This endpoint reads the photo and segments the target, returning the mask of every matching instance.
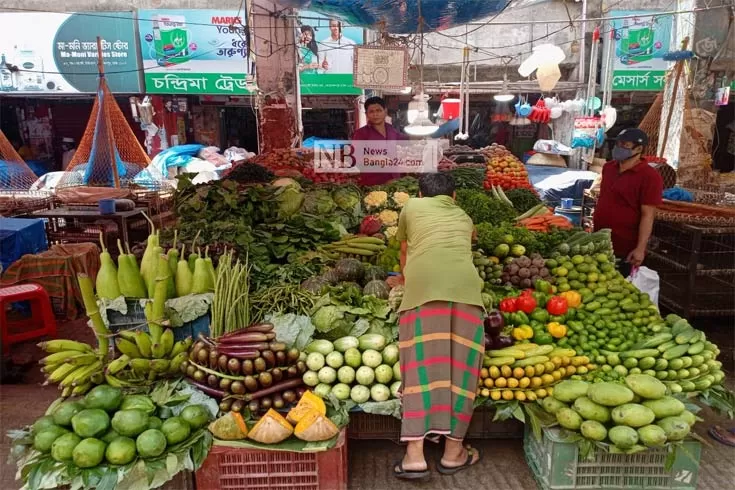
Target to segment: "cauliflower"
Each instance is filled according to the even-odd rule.
[[[383,225],[387,227],[394,226],[397,224],[398,218],[399,216],[397,212],[392,210],[384,210],[379,213],[378,217],[383,224]]]
[[[384,233],[387,239],[393,238],[396,235],[398,228],[397,226],[390,226],[386,228]]]
[[[406,202],[410,199],[410,195],[408,193],[404,192],[394,192],[392,198],[394,202],[398,207],[398,208],[402,208]]]
[[[369,209],[378,208],[384,206],[387,202],[388,198],[388,194],[384,191],[373,191],[368,194],[364,197],[364,202]]]

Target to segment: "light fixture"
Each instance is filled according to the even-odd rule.
[[[405,132],[413,136],[428,136],[434,133],[439,127],[428,118],[428,112],[422,111],[410,125],[404,128]]]
[[[507,75],[504,75],[503,85],[502,86],[499,93],[493,96],[494,100],[500,102],[508,102],[514,99],[515,95],[511,94],[508,89],[508,84]]]
[[[400,92],[403,94],[409,94],[412,92],[413,88],[411,86],[407,86],[400,90]]]
[[[408,104],[407,119],[409,124],[413,123],[416,119],[420,112],[424,111],[428,113],[428,101],[430,97],[422,92],[418,92],[412,99]]]
[[[419,20],[420,53],[419,76],[419,88],[418,92],[413,98],[409,105],[407,117],[409,124],[404,129],[407,134],[415,136],[427,136],[433,134],[439,127],[429,119],[429,110],[428,101],[430,97],[424,93],[423,88],[424,44],[423,21]],[[421,3],[419,0],[418,5],[418,17],[422,20],[421,7]]]

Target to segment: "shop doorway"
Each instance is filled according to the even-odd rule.
[[[221,120],[221,147],[223,150],[233,146],[243,148],[249,152],[258,153],[258,133],[257,116],[255,110],[251,107],[246,107],[224,107]]]

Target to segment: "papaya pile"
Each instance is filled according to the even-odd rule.
[[[177,417],[169,410],[161,410],[147,395],[123,395],[122,389],[103,384],[93,388],[82,398],[69,399],[61,403],[46,415],[36,420],[32,426],[33,448],[43,454],[49,454],[53,460],[73,465],[79,468],[91,468],[106,464],[113,465],[126,465],[139,458],[158,458],[169,448],[185,442],[197,431],[209,424],[210,414],[206,407],[194,404],[186,406]]]
[[[611,452],[629,453],[652,447],[660,447],[669,442],[680,441],[687,437],[697,418],[680,400],[667,395],[667,387],[659,380],[646,374],[630,374],[624,378],[623,383],[615,382],[588,383],[581,380],[565,380],[558,384],[550,397],[543,399],[542,405],[546,411],[555,416],[558,424],[566,430],[577,432],[590,441],[609,443]]]

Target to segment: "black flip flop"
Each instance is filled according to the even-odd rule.
[[[404,470],[402,464],[403,464],[402,460],[399,460],[394,463],[393,467],[395,476],[398,478],[406,480],[421,480],[426,479],[430,476],[430,472],[428,468],[425,470]]]
[[[472,448],[467,450],[468,454],[467,459],[464,464],[454,467],[448,467],[442,464],[440,459],[437,463],[437,471],[443,475],[452,475],[458,472],[476,464],[479,463],[482,457],[482,454],[479,449]],[[474,452],[476,452],[478,456],[477,460],[473,462],[474,456]]]
[[[727,439],[720,431],[720,427],[715,426],[709,429],[709,434],[712,438],[725,445],[733,447],[735,446],[735,443]],[[729,432],[733,432],[731,429]]]

